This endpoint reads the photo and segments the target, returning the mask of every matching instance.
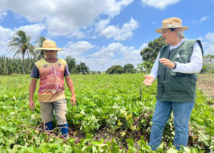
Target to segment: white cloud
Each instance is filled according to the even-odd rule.
[[[203,42],[202,40],[202,44],[204,51],[210,46],[210,43],[208,42]]]
[[[209,54],[214,55],[214,33],[210,32],[211,33],[206,34],[205,38],[201,38],[204,51],[205,56],[206,55]]]
[[[208,54],[214,55],[214,44],[210,45],[210,47],[206,50],[205,51],[206,56]]]
[[[108,10],[107,8],[104,12],[104,14],[110,15],[109,16],[112,18],[117,15],[120,14],[121,9],[127,6],[133,2],[135,0],[119,0],[121,1],[115,0],[103,0],[103,2],[106,1],[107,3]],[[97,6],[99,6],[98,4]]]
[[[203,22],[209,19],[209,17],[205,16],[201,18],[200,21],[201,22]]]
[[[200,37],[197,39],[202,40],[203,40],[203,37]]]
[[[101,37],[102,35],[105,36],[107,39],[114,38],[114,40],[119,40],[117,41],[123,40],[127,40],[127,39],[132,37],[133,35],[132,31],[139,27],[139,23],[137,21],[132,18],[131,18],[130,22],[126,23],[122,26],[122,28],[117,27],[119,26],[111,26],[113,25],[108,26],[105,28],[101,30],[100,31],[101,27],[103,28],[105,24],[101,24],[103,25],[98,27],[99,31],[100,30],[99,34]]]
[[[92,32],[93,32],[93,28],[91,28],[87,31],[85,32],[89,34]]]
[[[76,30],[69,36],[72,37],[76,37],[78,39],[84,38],[85,36],[86,35],[82,32],[78,30]]]
[[[9,39],[13,34],[13,31],[11,29],[2,27],[1,25],[0,27],[0,32],[1,36],[0,37],[0,41],[5,41]]]
[[[142,62],[142,58],[140,54],[141,50],[149,44],[144,43],[137,49],[136,50],[134,46],[128,47],[120,43],[112,43],[107,46],[104,46],[99,50],[98,51],[88,55],[82,54],[88,50],[93,48],[93,50],[98,49],[100,48],[98,47],[97,47],[85,41],[80,41],[76,43],[70,42],[64,47],[64,51],[59,51],[57,55],[61,58],[65,58],[65,57],[70,55],[75,58],[76,62],[76,63],[83,62],[93,71],[101,71],[106,70],[110,67],[114,65],[119,65],[123,66],[126,64],[130,63],[134,65],[136,68],[137,64],[138,64]],[[100,64],[103,63],[103,66]]]
[[[110,52],[105,52],[104,50],[106,49],[104,49],[98,52],[96,52],[91,55],[90,56],[97,59],[99,58],[100,59],[106,59],[107,58],[108,59],[114,57],[114,53]]]
[[[141,50],[142,50],[146,47],[148,47],[148,44],[147,43],[143,43],[143,45],[138,49]]]
[[[199,22],[200,21],[192,20],[190,21],[194,24],[198,24]]]
[[[68,42],[66,46],[65,46],[63,51],[59,51],[58,54],[60,56],[64,57],[69,56],[73,56],[71,57],[75,58],[79,57],[83,53],[88,50],[95,47],[95,46],[86,41],[80,41],[76,43],[74,43],[70,41],[71,42]]]
[[[10,51],[10,48],[7,47],[7,46],[9,42],[10,37],[12,37],[18,30],[22,30],[26,32],[26,33],[32,37],[31,41],[35,41],[40,35],[41,31],[45,29],[45,26],[41,24],[36,24],[32,25],[22,26],[18,28],[15,28],[14,30],[0,26],[0,35],[1,33],[0,42],[0,56],[3,55],[9,56],[10,54],[12,57],[13,53],[8,51]]]
[[[0,9],[6,10],[10,10],[17,14],[21,15],[31,22],[41,22],[45,21],[48,26],[48,32],[49,36],[63,36],[61,35],[67,36],[71,34],[76,30],[82,27],[90,26],[94,23],[95,19],[99,19],[100,14],[104,14],[112,18],[119,14],[122,9],[132,3],[135,0],[101,0],[72,0],[42,0],[34,1],[32,0],[28,1],[18,0],[14,1],[2,0],[0,2]]]
[[[214,43],[214,33],[210,33],[212,32],[209,33],[206,35],[206,39],[211,42]]]
[[[198,20],[191,20],[192,23],[195,24],[201,23],[209,19],[211,17],[205,16],[203,16],[200,20],[196,21]]]
[[[131,63],[135,65],[135,66],[140,63],[142,62],[142,56],[140,54],[141,50],[148,46],[149,45],[145,43],[137,49],[136,50],[134,46],[129,47],[125,46],[122,47],[119,53],[120,54],[122,55],[123,59],[124,59],[126,64],[129,63]]]
[[[1,45],[0,50],[0,56],[8,56],[12,57],[14,53],[10,51],[9,50],[7,46],[8,45],[8,41],[0,41],[0,47]]]
[[[46,21],[48,26],[47,27],[48,32],[48,36],[52,37],[57,36],[61,36],[65,35],[65,36],[70,34],[71,33],[75,31],[74,25],[72,25],[72,22],[70,25],[56,17],[48,17]]]
[[[119,43],[112,43],[107,46],[108,47],[103,46],[100,50],[90,55],[86,56],[80,56],[76,58],[77,63],[82,62],[86,63],[87,66],[89,66],[90,70],[98,71],[103,71],[103,67],[105,71],[106,69],[114,65],[119,65],[123,66],[126,64],[130,63],[134,65],[136,68],[137,64],[138,64],[142,62],[142,58],[140,54],[140,51],[145,47],[147,47],[147,44],[145,43],[137,49],[134,48],[136,47],[130,46],[132,47],[123,46],[123,44]],[[103,66],[100,64],[103,63]]]
[[[31,42],[37,41],[36,40],[41,34],[41,32],[47,27],[43,24],[32,24],[34,25],[29,25],[18,27],[20,28],[15,28],[14,30],[15,32],[19,30],[22,30],[26,32],[26,34],[31,36]]]
[[[110,58],[114,57],[114,53],[112,52],[116,52],[120,50],[120,49],[123,45],[120,43],[112,43],[107,47],[102,47],[102,49],[100,51],[96,52],[91,55],[90,56],[94,58],[101,58],[103,59]]]
[[[0,42],[0,47],[1,45],[0,50],[0,56],[3,56],[1,55],[6,56],[11,55],[12,57],[12,52],[9,52],[9,50],[7,46],[9,41],[9,38],[13,35],[13,31],[11,29],[2,27],[1,25],[0,27],[0,35],[1,33]]]
[[[157,23],[156,22],[152,22],[152,24],[156,25]]]
[[[175,4],[181,1],[182,0],[142,0],[143,5],[146,5],[151,7],[155,7],[155,8],[163,10],[164,9],[168,6],[171,5]]]
[[[205,37],[209,42],[208,46],[207,44],[207,49],[205,49],[205,54],[209,54],[214,55],[214,33],[210,33],[212,32],[208,33]]]
[[[111,43],[106,49],[105,47],[105,51],[110,52],[116,52],[120,50],[120,49],[123,45],[120,43]]]
[[[0,9],[0,20],[7,16],[7,12],[5,11],[1,11]]]
[[[98,32],[106,28],[106,27],[110,22],[110,18],[102,20],[101,20],[97,23],[95,24],[96,28],[97,33]]]

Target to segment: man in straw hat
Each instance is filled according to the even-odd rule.
[[[160,145],[163,132],[165,126],[170,116],[172,111],[173,111],[175,130],[174,146],[179,150],[181,146],[187,146],[188,138],[188,124],[190,117],[192,109],[193,109],[196,97],[196,85],[197,77],[195,73],[199,73],[202,68],[202,62],[203,49],[200,40],[190,40],[186,39],[183,32],[189,28],[182,26],[182,22],[181,19],[173,17],[174,18],[169,18],[162,21],[162,28],[157,29],[156,32],[162,34],[162,37],[167,45],[161,48],[157,58],[151,71],[150,75],[143,76],[145,79],[143,83],[147,86],[151,86],[151,85],[157,77],[158,80],[155,112],[152,120],[153,124],[151,129],[150,140],[149,144],[153,150],[157,150],[158,146]]]
[[[35,104],[33,98],[34,93],[36,88],[37,81],[40,77],[40,87],[38,93],[38,99],[40,103],[41,113],[42,117],[42,121],[45,122],[46,130],[52,130],[53,108],[55,112],[57,123],[61,127],[60,131],[64,137],[68,137],[68,126],[66,118],[67,108],[67,103],[65,98],[64,89],[64,78],[65,76],[66,83],[72,94],[71,103],[74,107],[76,101],[74,89],[66,61],[62,59],[56,57],[57,51],[63,50],[57,47],[55,41],[45,40],[43,43],[43,48],[35,48],[39,50],[43,50],[44,54],[46,58],[40,60],[36,62],[31,73],[32,80],[30,84],[29,93],[29,106],[32,111],[35,107]]]

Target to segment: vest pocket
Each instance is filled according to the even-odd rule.
[[[185,92],[183,91],[188,91],[191,85],[188,78],[188,74],[180,73],[175,73],[175,75],[170,75],[170,81],[169,86],[171,91],[181,91]]]

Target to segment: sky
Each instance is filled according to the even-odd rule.
[[[133,64],[136,68],[137,64],[142,63],[142,58],[140,54],[141,50],[146,47],[149,42],[157,38],[162,35],[155,32],[155,29],[161,28],[161,24],[164,19],[172,17],[179,17],[182,21],[182,25],[190,28],[183,33],[187,39],[201,39],[205,54],[210,54],[214,55],[214,0],[62,0],[0,0],[0,56],[13,57],[14,53],[7,46],[10,39],[18,30],[22,30],[31,36],[31,43],[34,45],[39,36],[43,36],[47,39],[55,41],[58,48],[63,48],[63,51],[58,51],[58,57],[64,59],[67,55],[76,59],[76,63],[85,62],[91,71],[104,71],[113,65],[119,65],[123,66],[129,63]]]

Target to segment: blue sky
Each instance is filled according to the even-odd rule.
[[[58,52],[58,56],[63,59],[70,55],[76,59],[77,63],[84,62],[89,66],[90,70],[105,70],[113,65],[119,65],[123,66],[128,63],[132,63],[135,67],[142,62],[140,52],[147,44],[160,36],[160,34],[155,33],[155,29],[160,28],[163,19],[174,17],[182,18],[182,25],[190,27],[184,34],[187,39],[200,39],[203,44],[205,54],[214,54],[214,0],[62,0],[30,0],[26,1],[20,0],[12,1],[4,0],[0,0],[0,56],[4,55],[12,57],[14,53],[7,47],[9,39],[17,30],[23,30],[32,37],[31,41],[32,45],[39,36],[43,36],[48,39],[56,41],[58,47],[65,49]],[[103,68],[101,64],[103,62]]]

